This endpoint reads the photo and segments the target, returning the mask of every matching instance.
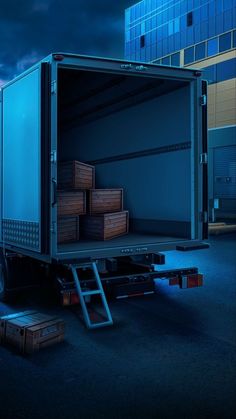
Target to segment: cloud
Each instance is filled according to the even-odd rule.
[[[61,51],[102,56],[122,58],[124,46],[124,9],[135,3],[135,1],[127,0],[28,0],[21,1],[17,0],[1,0],[0,29],[1,46],[0,51],[0,63],[4,63],[4,68],[0,66],[0,79],[6,80],[21,72],[36,61],[53,52]]]

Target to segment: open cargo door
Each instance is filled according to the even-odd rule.
[[[2,240],[3,244],[35,251],[47,253],[48,247],[48,218],[49,184],[48,180],[49,170],[49,142],[50,134],[49,130],[50,86],[49,63],[42,63],[4,87],[2,93],[2,223]]]
[[[208,165],[207,161],[208,149],[208,137],[207,114],[207,81],[203,80],[202,83],[202,98],[204,99],[202,105],[202,160],[203,174],[202,172],[203,186],[202,190],[203,192],[202,204],[203,224],[202,239],[208,239]]]

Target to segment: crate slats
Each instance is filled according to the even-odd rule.
[[[89,215],[81,217],[80,222],[80,227],[81,235],[85,238],[104,240],[111,239],[128,233],[128,211],[123,211],[118,213],[111,213],[95,215]]]
[[[65,243],[74,242],[79,240],[79,216],[76,217],[72,216],[61,216],[63,217],[58,217],[58,225],[57,223],[58,228],[57,232],[58,236],[58,243],[60,244]]]
[[[58,167],[58,184],[60,189],[90,189],[95,187],[95,167],[78,161],[67,161],[65,162],[59,162]]]
[[[115,212],[119,212],[123,210],[123,189],[92,189],[88,191],[87,197],[87,201],[88,213],[91,215],[98,214]]]
[[[86,198],[85,191],[75,191],[71,190],[71,191],[60,190],[57,192],[58,204],[58,215],[59,217],[67,215],[71,215],[76,216],[81,215],[86,213]]]
[[[1,318],[2,336],[2,343],[10,344],[18,348],[23,353],[32,353],[42,348],[61,341],[64,339],[64,330],[65,324],[63,320],[37,312],[32,311],[17,313],[14,315],[6,316]]]

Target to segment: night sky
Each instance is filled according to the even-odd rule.
[[[123,58],[124,52],[124,9],[138,2],[134,0],[0,0],[0,85],[4,83],[50,53],[62,51],[101,56]]]

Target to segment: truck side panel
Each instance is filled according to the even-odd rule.
[[[10,245],[39,252],[45,251],[45,219],[48,233],[48,219],[45,212],[46,206],[48,212],[48,187],[44,187],[48,184],[48,165],[49,155],[47,134],[48,130],[48,121],[45,117],[44,111],[45,107],[45,94],[41,84],[50,82],[45,76],[45,64],[41,64],[3,88],[2,97],[2,150],[1,154],[2,164],[2,231],[1,238],[4,245]],[[44,129],[47,125],[47,133]]]

